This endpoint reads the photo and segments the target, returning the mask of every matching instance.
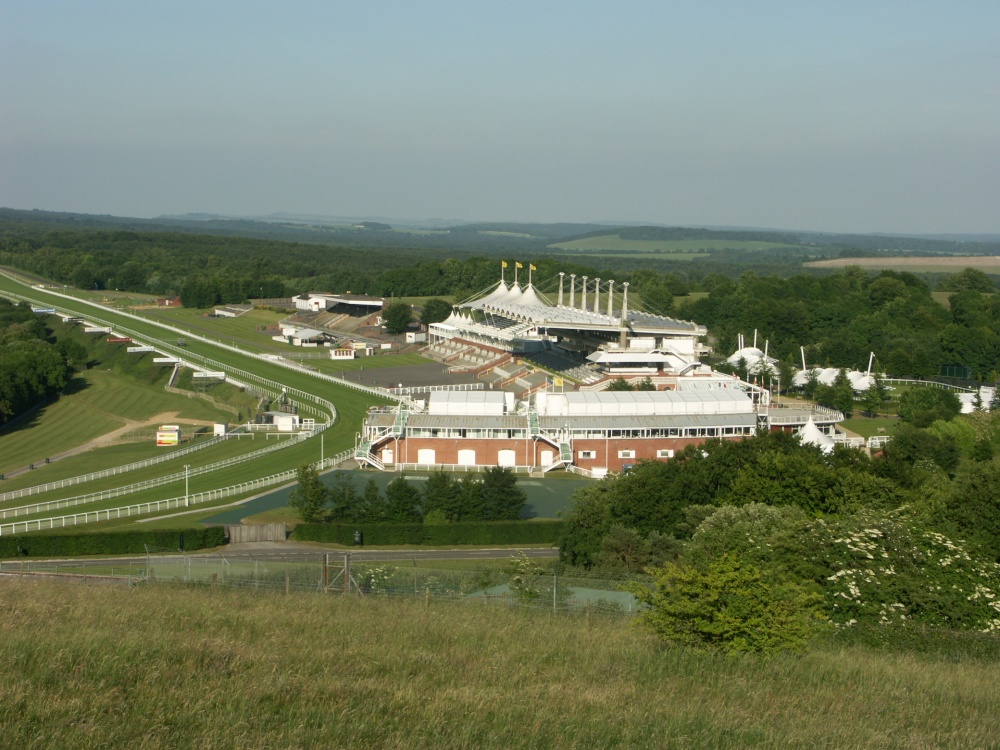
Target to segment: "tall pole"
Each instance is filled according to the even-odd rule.
[[[559,272],[559,284],[558,303],[558,307],[562,308],[563,304],[563,287],[565,272]]]
[[[595,288],[593,310],[594,314],[599,314],[599,300],[600,282],[601,280],[599,276],[595,280]]]
[[[570,288],[570,292],[569,307],[571,308],[575,307],[575,282],[576,274],[570,274],[571,283]]]
[[[582,276],[581,301],[581,310],[586,311],[587,303],[586,305],[587,286],[588,276]]]
[[[607,305],[607,317],[612,319],[613,315],[613,290],[614,280],[609,280],[608,304]]]
[[[184,467],[185,471],[185,507],[189,507],[189,471],[190,465],[185,463]]]

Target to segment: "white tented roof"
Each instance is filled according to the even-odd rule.
[[[822,432],[816,425],[810,416],[808,421],[797,433],[802,443],[806,445],[814,445],[819,447],[825,453],[829,453],[834,450],[835,444],[832,438]]]
[[[503,416],[506,411],[506,400],[505,393],[501,391],[456,391],[431,392],[427,409],[427,413],[433,415],[480,416]]]
[[[751,399],[739,389],[721,389],[717,390],[671,391],[576,392],[539,394],[536,403],[540,416],[650,416],[752,413],[753,407]]]

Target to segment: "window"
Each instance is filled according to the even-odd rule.
[[[635,450],[620,450],[618,453],[618,457],[622,459],[635,459]]]
[[[657,459],[669,459],[674,457],[674,450],[670,449],[658,449],[657,452]]]
[[[588,450],[582,450],[578,452],[578,459],[596,459],[596,451]]]

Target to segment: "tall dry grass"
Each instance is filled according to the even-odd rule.
[[[290,596],[164,586],[128,590],[46,582],[0,580],[0,745],[6,748],[631,748],[987,748],[1000,740],[1000,665],[996,661],[895,655],[853,647],[821,646],[803,657],[725,658],[666,647],[618,619],[585,619],[478,605],[297,594]]]

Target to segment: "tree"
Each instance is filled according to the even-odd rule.
[[[640,381],[635,386],[635,391],[656,391],[657,389],[651,380],[652,379],[648,376]]]
[[[422,509],[425,516],[434,511],[440,511],[448,521],[458,521],[461,516],[460,499],[461,487],[453,478],[451,474],[443,470],[434,471],[424,484],[422,493],[423,501]]]
[[[630,382],[621,377],[617,377],[609,382],[605,389],[607,391],[631,391],[635,390]]]
[[[862,400],[865,409],[868,413],[870,417],[876,417],[884,404],[887,400],[888,395],[888,391],[882,378],[877,374],[873,374],[868,388],[864,393]]]
[[[350,475],[338,470],[334,475],[332,485],[329,489],[328,502],[332,507],[331,518],[336,521],[357,519],[360,504],[358,494]]]
[[[845,370],[841,369],[835,379],[832,388],[832,396],[831,403],[827,405],[844,413],[845,417],[851,417],[853,413],[854,403],[855,403],[853,386],[848,378]]]
[[[384,309],[382,314],[383,322],[388,333],[393,334],[397,334],[404,333],[408,328],[412,320],[412,310],[409,304],[402,302],[397,302],[389,305]]]
[[[780,584],[768,580],[756,566],[725,554],[721,559],[714,560],[705,569],[668,563],[654,570],[655,583],[651,589],[635,581],[624,586],[647,608],[639,614],[639,622],[667,641],[700,649],[732,653],[747,652],[770,653],[782,650],[803,651],[819,619],[820,597],[795,584],[787,583]]]
[[[967,268],[960,272],[946,277],[939,283],[939,289],[946,291],[974,291],[990,293],[997,290],[988,275],[978,269]]]
[[[512,470],[508,467],[488,467],[484,472],[483,479],[482,492],[484,512],[482,520],[515,520],[519,518],[527,498],[525,491],[519,486]]]
[[[374,478],[369,477],[359,499],[357,515],[358,520],[377,522],[385,521],[387,513],[387,507],[385,499],[381,493]]]
[[[952,391],[934,387],[915,387],[909,389],[900,397],[898,405],[898,412],[901,419],[911,423],[918,427],[926,427],[936,420],[950,421],[961,412],[961,404],[957,396]]]
[[[324,520],[325,511],[329,498],[329,491],[319,476],[318,470],[311,464],[304,464],[297,469],[298,485],[290,492],[289,504],[299,515],[303,522],[314,523]]]
[[[443,321],[448,318],[451,313],[452,308],[451,304],[439,298],[432,298],[425,303],[421,311],[420,321],[424,326]]]
[[[406,523],[420,520],[420,492],[402,476],[390,482],[385,493],[387,504],[387,520],[394,523]]]

